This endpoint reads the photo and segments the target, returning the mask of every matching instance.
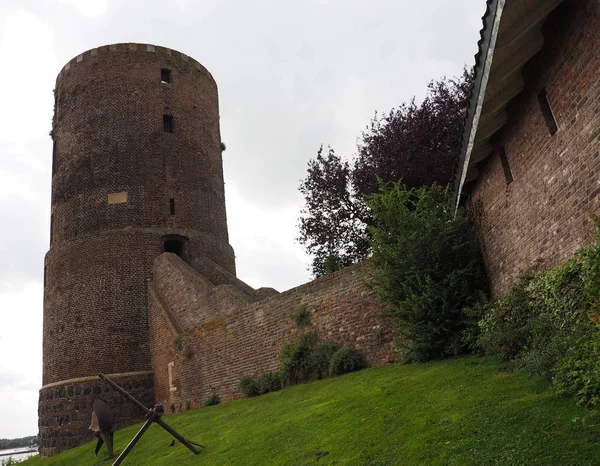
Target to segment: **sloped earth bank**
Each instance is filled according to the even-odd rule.
[[[171,437],[157,425],[152,426],[125,461],[123,465],[309,465],[600,465],[600,420],[575,405],[571,399],[558,397],[543,380],[505,369],[493,358],[465,357],[433,363],[379,367],[340,377],[300,385],[252,399],[246,399],[165,417],[166,421],[187,437],[208,446],[197,458],[180,444],[170,447]],[[31,458],[23,465],[109,465],[113,462],[106,458],[94,459],[94,444],[90,443],[49,459]],[[115,453],[120,452],[138,429],[138,424],[115,433]]]

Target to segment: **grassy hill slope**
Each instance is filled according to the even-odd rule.
[[[157,425],[152,426],[125,461],[123,465],[303,465],[307,464],[342,465],[600,465],[600,428],[598,419],[589,417],[570,400],[557,398],[544,381],[502,370],[494,359],[466,357],[434,363],[379,367],[340,377],[301,385],[253,399],[246,399],[165,417],[166,421],[188,438],[208,446],[197,458],[180,444],[170,447],[171,437]],[[94,459],[94,444],[90,443],[47,460],[32,458],[23,464],[30,466],[113,464],[109,459]],[[139,425],[115,432],[116,452],[120,452],[138,429]]]

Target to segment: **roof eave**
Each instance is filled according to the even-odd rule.
[[[506,0],[488,0],[486,12],[482,18],[484,25],[480,32],[479,49],[475,57],[476,62],[474,68],[474,83],[467,116],[464,127],[461,151],[459,155],[457,172],[454,185],[454,192],[455,212],[458,208],[462,189],[465,182],[478,124],[480,118],[491,68],[494,51],[497,41],[500,22]]]

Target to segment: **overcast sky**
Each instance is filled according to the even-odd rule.
[[[37,434],[37,399],[41,381],[43,258],[49,243],[51,148],[50,132],[55,77],[66,62],[87,49],[111,43],[126,42],[152,43],[172,48],[196,58],[212,73],[219,86],[222,140],[227,144],[224,161],[230,242],[236,251],[238,277],[255,287],[271,286],[283,291],[309,280],[308,260],[297,243],[297,217],[303,201],[296,188],[320,145],[332,144],[337,153],[351,158],[362,129],[367,125],[375,110],[386,111],[415,95],[422,98],[429,80],[459,74],[464,64],[472,66],[486,0],[311,0],[0,0],[0,103],[0,324],[0,439]]]

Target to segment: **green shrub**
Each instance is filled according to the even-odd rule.
[[[554,383],[559,394],[574,396],[579,404],[589,409],[599,410],[600,406],[600,336],[597,326],[587,335],[575,342],[562,359],[558,363],[555,372]]]
[[[365,362],[361,354],[355,349],[347,347],[342,347],[335,352],[331,358],[329,369],[329,376],[335,376],[357,371],[365,367]]]
[[[325,257],[323,267],[324,271],[323,275],[328,275],[337,271],[341,270],[344,266],[342,260],[339,255],[334,254],[330,254]]]
[[[468,352],[480,354],[484,352],[480,344],[481,329],[480,322],[485,315],[489,306],[488,296],[482,292],[476,302],[469,306],[463,308],[462,311],[464,318],[464,328],[462,332],[462,342],[464,347]]]
[[[406,190],[399,182],[381,186],[378,193],[370,197],[368,204],[373,214],[374,224],[369,229],[374,263],[373,284],[383,302],[387,303],[388,314],[394,319],[397,331],[396,340],[406,351],[405,356],[407,361],[426,361],[460,353],[467,350],[463,336],[468,320],[461,309],[473,305],[487,288],[483,265],[476,239],[464,216],[459,213],[455,218],[451,190],[438,185]]]
[[[297,325],[302,326],[309,325],[311,320],[311,315],[309,310],[305,307],[299,307],[292,315],[293,319]]]
[[[239,387],[241,392],[248,398],[253,397],[260,395],[260,391],[256,380],[253,377],[247,376],[241,379],[239,383]]]
[[[280,355],[280,374],[283,379],[291,383],[296,383],[301,379],[308,380],[311,372],[311,355],[312,351],[316,345],[318,339],[317,334],[312,332],[302,334],[294,343],[285,345],[282,349]]]
[[[318,379],[328,375],[330,363],[333,356],[338,350],[339,346],[333,343],[327,342],[319,342],[313,349],[310,355],[310,372],[317,375]]]
[[[484,315],[480,323],[479,346],[488,354],[498,355],[504,361],[514,360],[524,347],[528,345],[531,335],[532,316],[533,312],[531,298],[527,291],[527,287],[532,277],[522,277],[504,298],[490,303],[484,311]]]
[[[260,394],[264,394],[280,390],[282,388],[281,381],[277,373],[270,372],[266,372],[259,376],[257,380],[258,389]]]
[[[183,342],[181,338],[179,336],[174,340],[175,346],[178,352],[182,352],[184,348],[183,346]]]
[[[216,405],[220,404],[220,398],[218,394],[211,394],[210,396],[206,398],[203,404],[205,407],[210,406]]]
[[[495,354],[506,360],[512,360],[518,368],[542,375],[550,379],[559,393],[573,395],[581,405],[594,409],[600,408],[600,300],[600,244],[591,248],[580,250],[573,258],[562,265],[531,278],[522,280],[504,297],[490,304],[480,322],[479,345],[489,354]]]

